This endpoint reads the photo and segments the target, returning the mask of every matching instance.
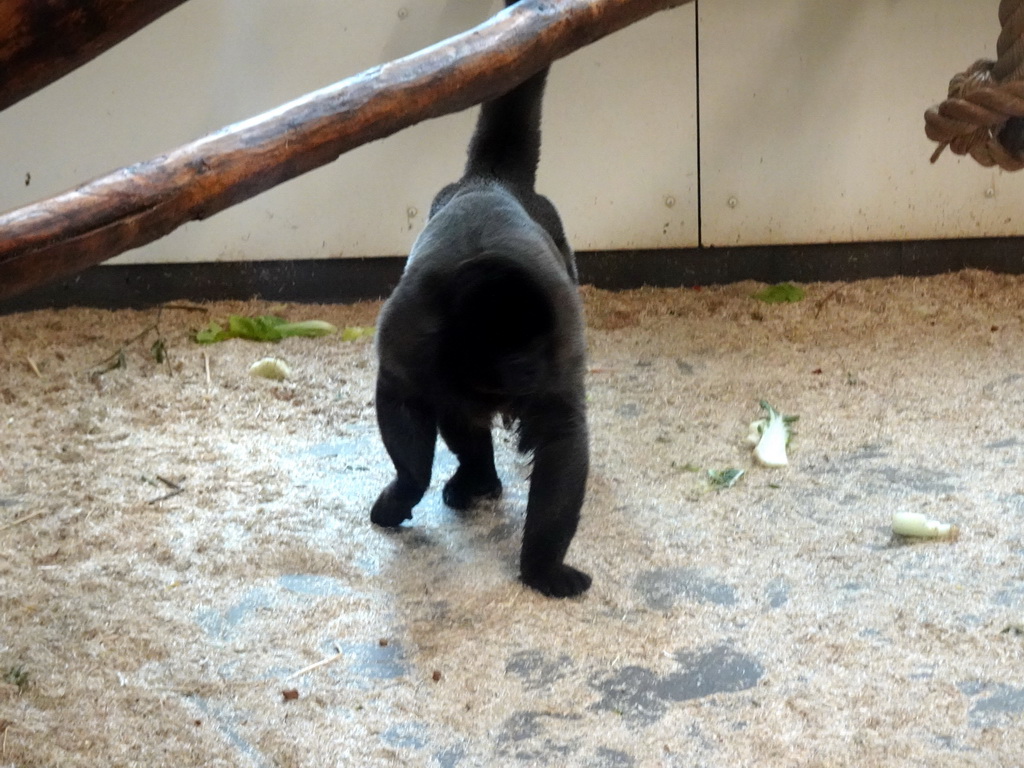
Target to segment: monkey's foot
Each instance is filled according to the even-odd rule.
[[[393,483],[382,491],[373,506],[370,514],[371,522],[381,527],[396,527],[404,521],[412,518],[412,509],[415,505],[397,493]]]
[[[468,510],[478,501],[484,499],[497,499],[502,493],[502,483],[493,470],[483,476],[469,473],[461,465],[443,488],[442,497],[445,504],[449,507],[456,510]]]
[[[528,573],[524,571],[521,575],[521,580],[528,586],[549,597],[564,598],[576,596],[583,593],[591,586],[592,578],[586,573],[565,564],[560,564],[551,568]]]

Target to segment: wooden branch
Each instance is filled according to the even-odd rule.
[[[58,279],[162,237],[189,220],[202,219],[337,158],[340,154],[429,118],[450,114],[497,96],[559,58],[658,11],[686,4],[693,0],[524,0],[478,27],[412,55],[369,70],[256,117],[228,127],[155,159],[122,169],[53,198],[0,215],[0,301],[52,280]]]
[[[0,111],[53,82],[104,52],[186,0],[24,0],[0,0]]]

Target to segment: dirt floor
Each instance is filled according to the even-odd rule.
[[[515,580],[528,465],[511,451],[511,437],[496,428],[505,498],[465,516],[446,510],[438,492],[453,459],[440,449],[433,488],[406,529],[392,534],[371,527],[367,509],[392,472],[376,434],[372,404],[375,358],[370,340],[292,339],[273,345],[235,340],[199,347],[189,334],[232,313],[326,319],[340,326],[372,325],[379,305],[274,307],[264,303],[170,306],[143,312],[75,309],[0,316],[0,766],[606,766],[1021,766],[1024,752],[1024,278],[967,272],[941,277],[808,285],[800,303],[771,305],[752,299],[760,284],[610,294],[586,288],[591,368],[588,381],[593,457],[588,497],[569,561],[594,575],[594,588],[578,601],[544,600]],[[799,418],[787,469],[755,467],[745,436],[762,398]],[[959,540],[908,542],[890,533],[893,511],[918,511],[961,526]],[[283,383],[252,378],[247,367],[268,353],[287,359],[294,375]],[[731,489],[712,489],[706,470],[747,469]],[[159,337],[169,361],[152,356]]]

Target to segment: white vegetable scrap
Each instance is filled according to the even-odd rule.
[[[288,365],[282,360],[278,358],[269,357],[258,360],[249,367],[249,375],[279,381],[285,380],[291,376],[291,371]]]
[[[790,424],[798,420],[799,416],[787,416],[780,413],[763,399],[759,404],[768,414],[766,418],[755,421],[750,424],[750,430],[747,440],[754,446],[754,455],[758,462],[765,466],[772,467],[780,467],[788,465],[788,459],[786,450],[791,437]]]
[[[892,529],[895,534],[911,537],[945,539],[956,539],[959,534],[959,528],[956,524],[945,523],[929,518],[924,514],[915,512],[895,512],[892,517]]]

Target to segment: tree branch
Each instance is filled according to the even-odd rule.
[[[185,1],[180,0],[17,0],[0,0],[0,111],[52,83],[115,45]]]
[[[337,158],[340,154],[429,118],[457,112],[505,92],[551,62],[658,11],[686,4],[692,0],[524,0],[476,28],[402,59],[381,65],[246,121],[237,123],[155,159],[119,170],[61,195],[0,215],[0,301],[28,289],[65,276],[162,237],[189,220],[202,219]]]

